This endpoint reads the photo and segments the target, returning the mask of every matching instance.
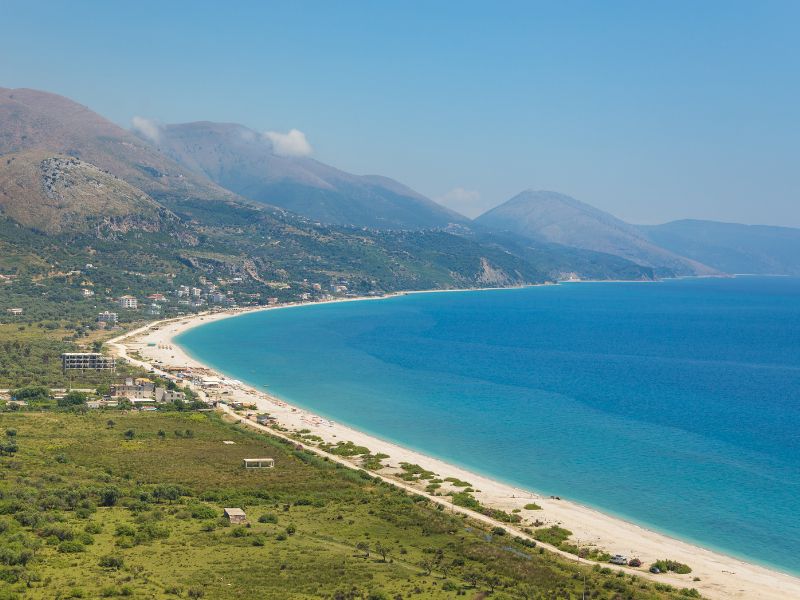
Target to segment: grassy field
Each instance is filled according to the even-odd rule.
[[[224,422],[214,413],[126,414],[108,411],[79,415],[63,412],[0,414],[0,598],[87,598],[110,597],[159,598],[454,598],[458,596],[505,598],[580,598],[586,576],[587,598],[683,598],[688,593],[655,588],[655,584],[604,569],[582,567],[523,544],[501,530],[490,531],[354,470],[336,466],[287,443]],[[230,525],[222,519],[223,507],[241,507],[247,512],[248,526]],[[242,457],[274,457],[276,468],[245,471],[241,466]]]

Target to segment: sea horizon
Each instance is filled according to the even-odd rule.
[[[613,517],[670,537],[755,564],[778,570],[794,576],[800,575],[800,566],[789,561],[769,560],[726,543],[673,526],[663,521],[652,520],[603,500],[598,501],[579,486],[572,489],[557,481],[533,480],[529,477],[523,477],[462,458],[473,454],[445,450],[420,438],[398,435],[398,428],[387,428],[385,422],[371,423],[341,410],[341,406],[320,401],[320,395],[329,394],[338,386],[341,393],[348,387],[340,382],[321,381],[317,386],[289,385],[289,380],[308,369],[309,365],[291,364],[291,341],[285,341],[277,346],[273,345],[267,354],[273,359],[279,354],[283,357],[264,372],[269,374],[255,376],[253,369],[245,374],[245,365],[232,366],[231,348],[224,348],[224,355],[217,356],[207,351],[211,347],[223,349],[224,344],[221,340],[232,334],[240,338],[236,355],[249,344],[240,337],[243,331],[257,332],[261,335],[285,336],[296,341],[297,319],[282,317],[276,331],[276,314],[305,314],[343,307],[344,313],[333,315],[316,326],[324,328],[340,318],[351,319],[359,317],[351,312],[364,313],[356,308],[360,305],[402,303],[408,299],[429,298],[438,295],[424,291],[414,291],[381,298],[368,298],[362,300],[382,300],[376,303],[353,299],[349,301],[280,307],[279,311],[261,311],[239,315],[235,318],[201,325],[179,335],[175,340],[190,355],[214,369],[292,404],[376,437],[462,468],[481,476],[528,491],[548,495],[559,495],[572,502],[583,505]],[[779,279],[793,284],[792,295],[798,291],[800,279],[788,277],[755,276],[746,274],[733,277],[684,278],[649,282],[675,287],[685,283],[743,281],[748,287]],[[636,282],[569,281],[558,285],[528,286],[508,289],[434,290],[429,292],[457,291],[467,296],[473,294],[509,294],[560,288],[572,288],[574,283],[594,283],[598,287],[611,286],[628,288]],[[731,361],[720,362],[742,368],[748,364],[759,369],[800,370],[800,364],[774,365]],[[357,393],[383,399],[390,405],[402,402],[403,396],[388,397],[379,391],[362,388]],[[701,445],[709,440],[691,439],[698,434],[672,427],[672,434]],[[769,459],[769,454],[761,456],[756,452],[748,458],[757,462],[746,465],[748,469],[758,464],[758,459]],[[796,469],[798,465],[782,464],[781,468]],[[662,435],[671,427],[660,424]],[[786,540],[788,548],[794,538],[790,535]],[[299,363],[305,363],[302,356],[294,356]],[[256,321],[242,327],[245,319]],[[377,316],[385,316],[385,311],[379,310]],[[297,348],[296,353],[303,356],[303,351]],[[282,370],[282,374],[279,378],[275,371]],[[212,334],[213,342],[208,339],[207,334]],[[636,432],[646,436],[649,431]],[[724,453],[715,458],[725,458]],[[555,454],[550,460],[559,459]],[[752,288],[746,292],[752,295]]]

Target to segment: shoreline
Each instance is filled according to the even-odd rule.
[[[176,336],[197,326],[250,313],[339,302],[381,300],[410,294],[476,291],[471,289],[397,292],[386,296],[345,298],[324,302],[310,302],[203,313],[154,322],[116,337],[108,342],[117,355],[160,373],[159,365],[182,366],[206,370],[226,380],[220,389],[207,393],[201,390],[200,395],[213,400],[235,401],[256,405],[257,412],[268,412],[289,432],[308,430],[328,443],[350,441],[375,453],[387,454],[386,467],[375,474],[405,488],[430,497],[434,501],[474,517],[477,513],[453,507],[448,496],[433,496],[424,492],[424,485],[411,485],[396,478],[399,462],[417,464],[443,478],[451,477],[470,482],[475,496],[483,505],[508,512],[517,509],[524,522],[517,525],[498,522],[487,517],[480,519],[526,537],[518,528],[531,526],[536,519],[546,526],[558,524],[574,532],[569,542],[639,558],[646,564],[666,558],[686,563],[693,569],[691,575],[662,574],[653,576],[645,570],[621,567],[627,572],[681,588],[696,588],[705,596],[711,598],[772,598],[800,597],[800,579],[796,576],[703,547],[651,529],[570,500],[554,499],[451,463],[314,414],[311,410],[297,407],[256,387],[233,380],[197,360],[173,341]],[[540,543],[570,559],[589,564],[598,564],[552,548]],[[359,460],[333,457],[344,464],[360,468]],[[439,492],[457,491],[461,489],[444,483]],[[536,502],[542,510],[523,509],[528,502]],[[246,420],[248,425],[263,429],[274,435],[275,431]],[[307,442],[302,443],[310,450],[330,456]],[[224,412],[242,418],[227,407]],[[143,360],[129,356],[136,351]]]

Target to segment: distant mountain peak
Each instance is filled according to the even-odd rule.
[[[695,261],[673,253],[650,242],[636,227],[590,205],[562,193],[542,190],[525,190],[499,206],[492,209],[477,218],[476,222],[489,229],[509,231],[535,240],[619,256],[638,264],[655,268],[663,274],[685,275],[704,274],[714,274],[715,270]]]

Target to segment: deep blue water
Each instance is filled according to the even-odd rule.
[[[224,372],[333,419],[511,483],[548,494],[560,495],[700,544],[797,573],[800,568],[800,279],[745,277],[733,279],[674,280],[657,283],[583,283],[512,290],[410,295],[386,300],[319,305],[256,313],[208,324],[185,333],[177,341],[194,356]]]

